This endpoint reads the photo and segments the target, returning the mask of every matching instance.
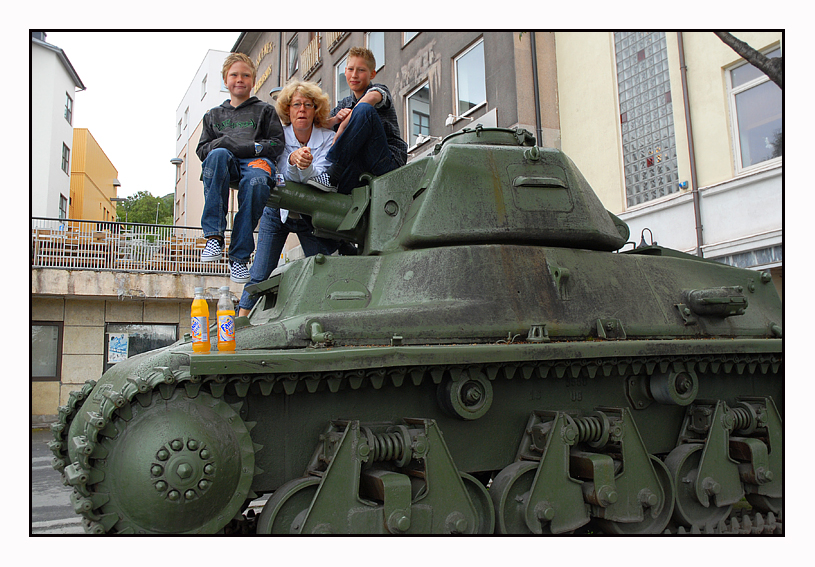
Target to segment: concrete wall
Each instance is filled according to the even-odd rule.
[[[52,416],[57,414],[57,408],[66,403],[71,391],[79,389],[89,379],[97,379],[101,376],[105,360],[105,323],[126,323],[169,324],[178,326],[178,339],[190,331],[190,310],[195,286],[203,286],[209,294],[211,313],[215,312],[219,287],[228,284],[235,300],[241,295],[244,286],[230,281],[227,276],[213,276],[54,269],[32,269],[31,320],[42,322],[59,322],[63,323],[61,378],[59,382],[31,381],[31,416]]]

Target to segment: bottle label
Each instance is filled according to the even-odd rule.
[[[205,342],[209,341],[208,334],[207,317],[201,316],[199,317],[191,317],[191,333],[193,342]]]
[[[234,317],[231,315],[222,315],[218,317],[218,325],[219,333],[218,340],[221,342],[230,342],[235,340],[235,336]]]

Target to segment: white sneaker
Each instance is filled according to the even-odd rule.
[[[326,171],[320,174],[307,180],[306,183],[307,184],[321,190],[325,192],[337,192],[337,187],[332,184],[330,176]]]
[[[222,256],[222,248],[220,242],[216,237],[208,239],[204,249],[201,254],[200,261],[203,262],[210,262],[219,261]]]
[[[235,262],[230,262],[230,277],[231,281],[238,283],[246,283],[250,281],[250,273],[248,269],[247,264],[243,263]]]

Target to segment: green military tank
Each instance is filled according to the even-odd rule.
[[[735,268],[657,246],[627,247],[629,228],[602,205],[574,164],[561,151],[539,148],[528,131],[477,127],[447,136],[431,154],[378,178],[368,177],[351,195],[327,194],[293,182],[273,190],[270,204],[311,215],[316,233],[357,243],[358,256],[316,256],[284,265],[251,291],[260,298],[248,318],[238,318],[235,353],[193,354],[190,339],[123,361],[72,395],[53,430],[54,465],[73,488],[72,501],[89,533],[431,534],[556,534],[588,531],[620,534],[774,532],[781,530],[783,443],[782,306],[769,274]]]

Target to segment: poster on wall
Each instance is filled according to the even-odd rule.
[[[126,360],[128,356],[129,336],[127,333],[112,333],[109,335],[108,354],[107,363],[115,363]]]

